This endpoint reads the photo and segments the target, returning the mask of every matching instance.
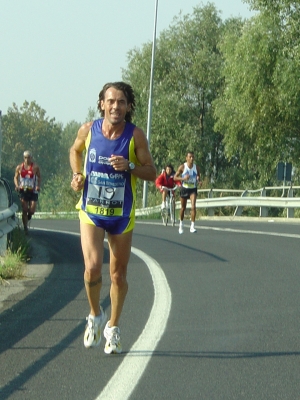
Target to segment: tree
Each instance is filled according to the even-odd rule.
[[[288,161],[294,159],[296,154],[299,150],[299,118],[297,110],[300,104],[298,76],[295,60],[286,57],[287,53],[286,43],[284,39],[285,33],[278,17],[263,13],[250,20],[240,31],[232,30],[227,33],[221,46],[225,61],[223,71],[225,78],[225,82],[222,95],[214,102],[215,114],[217,121],[215,128],[223,133],[226,153],[229,158],[238,160],[240,166],[247,174],[252,185],[267,185],[274,181],[276,165],[279,160]],[[293,87],[292,91],[286,88],[288,82],[288,88]]]
[[[197,162],[201,168],[203,175],[207,174],[211,178],[216,176],[224,160],[222,156],[222,137],[214,128],[214,118],[212,110],[212,102],[217,97],[222,81],[220,71],[222,59],[218,46],[223,27],[222,21],[214,5],[209,3],[204,7],[195,7],[192,14],[175,18],[169,29],[161,33],[157,41],[156,52],[154,81],[153,114],[150,144],[155,163],[160,168],[167,162],[171,162],[176,166],[185,160],[185,153],[189,149],[195,152]],[[138,99],[137,111],[135,121],[144,127],[147,119],[147,109],[149,94],[149,86],[151,51],[151,45],[147,44],[140,50],[135,50],[129,53],[129,59],[128,68],[123,71],[123,77],[133,85]]]
[[[69,160],[69,152],[70,148],[73,144],[81,124],[73,120],[68,123],[63,130],[62,135],[62,137],[60,149],[61,157],[61,165],[58,171],[57,172],[58,175],[63,174],[66,172],[70,175],[72,171],[71,170]]]
[[[55,213],[60,212],[75,211],[75,206],[79,200],[80,194],[74,192],[70,185],[72,177],[70,173],[70,168],[67,170],[65,170],[61,173],[50,178],[44,185],[42,194],[39,198],[39,201],[41,210]]]
[[[38,163],[40,167],[42,176],[42,184],[55,174],[55,170],[60,164],[60,142],[62,131],[62,125],[55,122],[55,118],[49,119],[46,115],[46,111],[44,110],[34,102],[28,103],[26,100],[19,109],[15,103],[8,110],[7,114],[3,116],[2,125],[3,136],[2,151],[2,157],[4,170],[9,174],[5,177],[11,182],[13,188],[13,178],[16,166],[23,160],[23,151],[30,150],[33,155],[34,161]]]
[[[59,164],[55,170],[55,174],[46,181],[43,187],[42,195],[40,196],[39,203],[41,210],[54,212],[69,211],[75,211],[75,205],[80,197],[71,188],[70,184],[72,177],[72,172],[69,160],[69,151],[74,141],[79,128],[80,128],[81,124],[73,120],[68,123],[63,130],[59,150]]]

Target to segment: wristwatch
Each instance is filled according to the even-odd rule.
[[[129,169],[128,168],[129,172],[130,172],[135,169],[135,164],[134,163],[129,161],[128,165]]]

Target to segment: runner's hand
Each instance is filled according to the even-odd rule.
[[[126,159],[122,156],[112,154],[108,161],[110,162],[113,168],[117,171],[123,171],[127,170],[128,166],[128,160]]]
[[[77,192],[82,190],[84,185],[84,181],[85,179],[83,175],[79,174],[74,174],[71,182],[71,186],[73,190]]]

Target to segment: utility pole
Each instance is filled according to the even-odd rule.
[[[2,112],[0,109],[0,178],[2,175],[1,171],[2,161]]]
[[[157,18],[158,0],[155,0],[155,15],[154,20],[153,39],[152,50],[151,69],[150,82],[149,99],[148,110],[147,131],[147,135],[148,145],[150,146],[151,123],[152,119],[152,100],[153,88],[154,66],[155,55],[156,43],[156,34]],[[147,208],[148,188],[148,182],[144,180],[143,193],[143,208]]]

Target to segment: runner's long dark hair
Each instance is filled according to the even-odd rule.
[[[124,82],[115,82],[111,83],[106,83],[103,87],[99,94],[99,98],[97,104],[98,111],[100,112],[101,117],[104,117],[104,112],[101,108],[101,101],[104,100],[106,91],[110,88],[112,87],[123,92],[127,100],[127,103],[131,105],[130,109],[131,110],[126,113],[125,118],[126,122],[130,122],[132,121],[132,117],[135,109],[135,98],[134,93],[132,87]]]

